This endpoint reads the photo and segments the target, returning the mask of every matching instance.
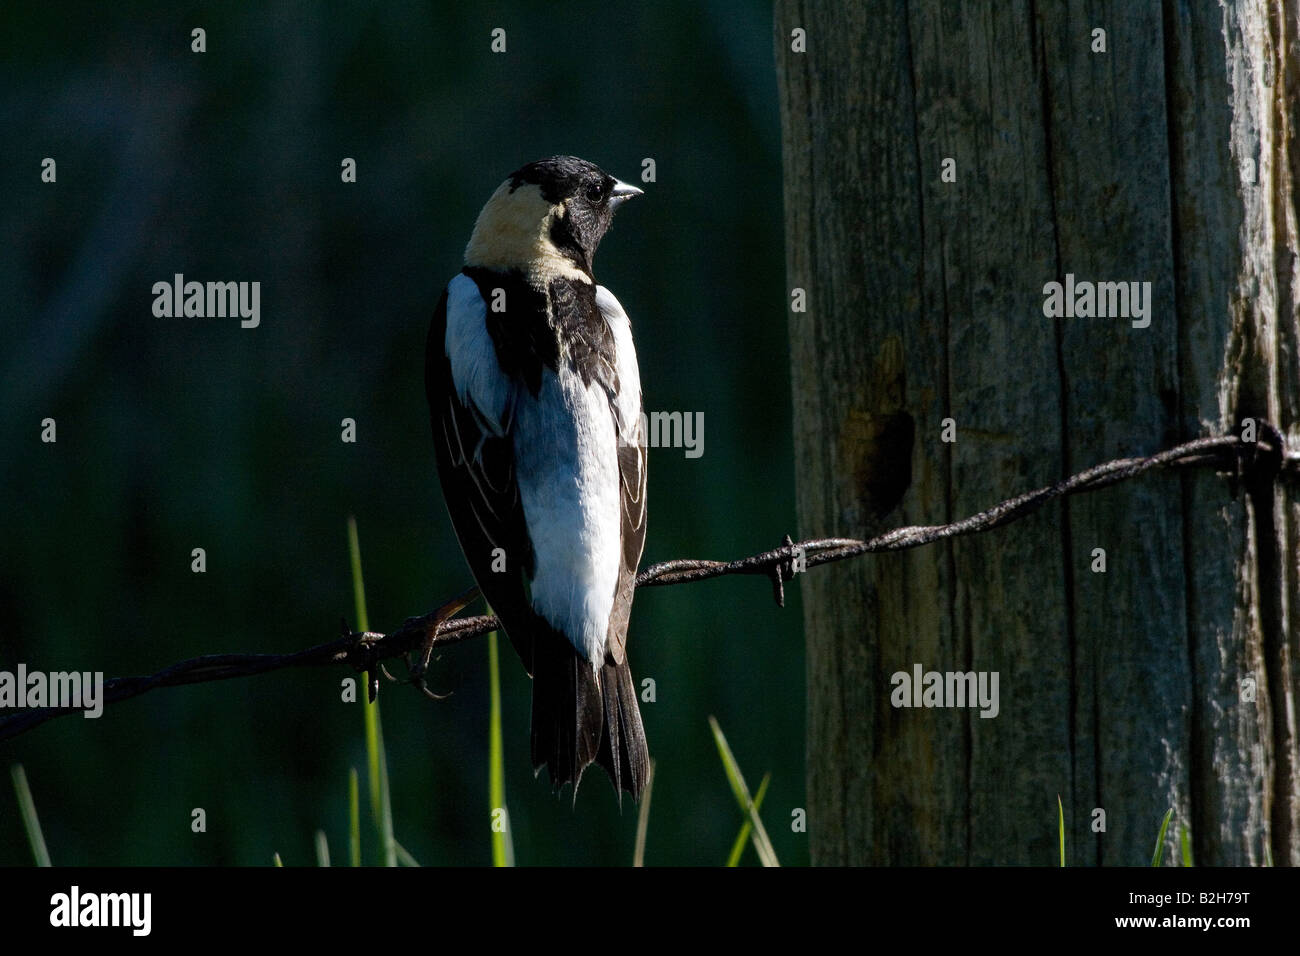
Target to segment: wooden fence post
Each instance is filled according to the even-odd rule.
[[[1240,428],[1244,418],[1271,421],[1300,443],[1300,346],[1297,205],[1300,4],[1295,0],[955,4],[938,0],[840,4],[776,0],[774,23],[783,130],[791,353],[800,536],[867,535],[901,524],[946,522],[1109,458],[1150,453],[1181,440]],[[1189,828],[1197,864],[1300,864],[1300,798],[1295,717],[1300,674],[1300,498],[1294,487],[1198,472],[1155,474],[1051,506],[1021,522],[959,541],[819,568],[802,581],[807,636],[809,829],[813,862],[876,864],[1055,863],[1057,794],[1064,802],[1070,864],[1138,864],[1147,861],[1164,812],[1175,808],[1165,860],[1172,863],[1180,825]],[[893,674],[922,670],[998,672],[999,710],[893,707]],[[1099,289],[1087,316],[1082,283],[1126,283]],[[1051,314],[1050,282],[1061,283],[1062,314]]]

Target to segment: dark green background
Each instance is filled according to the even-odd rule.
[[[344,522],[358,518],[372,628],[388,630],[470,583],[437,488],[421,374],[427,321],[442,286],[456,271],[478,207],[512,169],[548,154],[575,153],[637,183],[644,156],[656,159],[658,180],[620,214],[595,263],[598,279],[615,291],[634,321],[647,409],[705,413],[704,457],[652,450],[647,563],[677,557],[734,557],[775,546],[794,527],[779,138],[769,7],[763,3],[588,4],[329,4],[230,5],[32,5],[0,12],[0,222],[7,252],[0,260],[0,665],[137,675],[204,652],[285,652],[336,637],[340,617],[353,618]],[[250,679],[163,690],[109,708],[99,721],[65,717],[0,746],[0,865],[30,862],[7,768],[24,763],[55,864],[258,864],[310,864],[314,830],[327,833],[336,863],[345,857],[347,770],[364,762],[361,708],[339,702],[347,669],[293,669]],[[741,824],[706,722],[720,720],[752,787],[772,771],[764,816],[782,863],[807,862],[806,836],[790,832],[790,810],[804,805],[804,659],[797,588],[779,611],[763,579],[735,578],[639,592],[629,640],[635,676],[656,678],[658,702],[642,706],[656,774],[646,862],[720,864]],[[453,694],[440,704],[388,684],[381,695],[397,837],[423,864],[481,864],[489,861],[487,643],[481,639],[446,652],[433,668],[432,688]],[[574,804],[532,775],[528,755],[529,679],[503,643],[507,790],[518,863],[630,863],[637,812],[593,769]],[[236,319],[155,319],[151,286],[179,271],[189,279],[261,281],[262,327],[243,331]],[[358,183],[340,183],[341,158],[357,159]],[[191,548],[207,549],[208,573],[190,573]],[[44,156],[57,159],[58,184],[38,180]],[[38,440],[43,417],[57,419],[57,445]],[[492,55],[489,32],[505,27],[509,52]],[[207,53],[190,53],[192,27],[207,29]],[[340,442],[342,418],[357,419],[359,442]],[[190,833],[192,808],[207,810],[207,834]]]

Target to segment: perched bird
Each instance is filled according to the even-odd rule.
[[[637,571],[645,539],[647,461],[639,374],[629,319],[614,295],[594,280],[592,259],[617,207],[643,191],[574,156],[556,156],[521,167],[497,188],[477,217],[460,272],[448,284],[435,310],[426,346],[426,388],[440,480],[452,522],[479,589],[492,607],[533,680],[530,751],[536,773],[546,766],[553,787],[579,782],[586,766],[595,761],[607,771],[620,797],[624,789],[638,799],[648,776],[648,751],[625,645]]]

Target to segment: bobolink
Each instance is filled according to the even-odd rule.
[[[478,216],[465,253],[463,270],[449,282],[435,310],[426,347],[426,388],[440,480],[454,528],[480,590],[496,614],[533,680],[531,754],[536,772],[547,767],[553,788],[578,781],[593,760],[605,769],[616,787],[639,799],[648,771],[647,746],[626,651],[627,628],[646,528],[646,452],[639,373],[628,317],[614,295],[594,281],[592,259],[617,207],[642,192],[577,157],[556,156],[523,166],[496,189]]]

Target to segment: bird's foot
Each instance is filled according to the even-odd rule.
[[[449,694],[438,694],[429,689],[425,677],[438,636],[443,626],[472,602],[482,596],[478,587],[471,587],[419,621],[425,632],[417,649],[417,653],[413,661],[411,652],[407,652],[404,657],[408,672],[407,682],[418,688],[423,694],[433,700],[444,700]]]

